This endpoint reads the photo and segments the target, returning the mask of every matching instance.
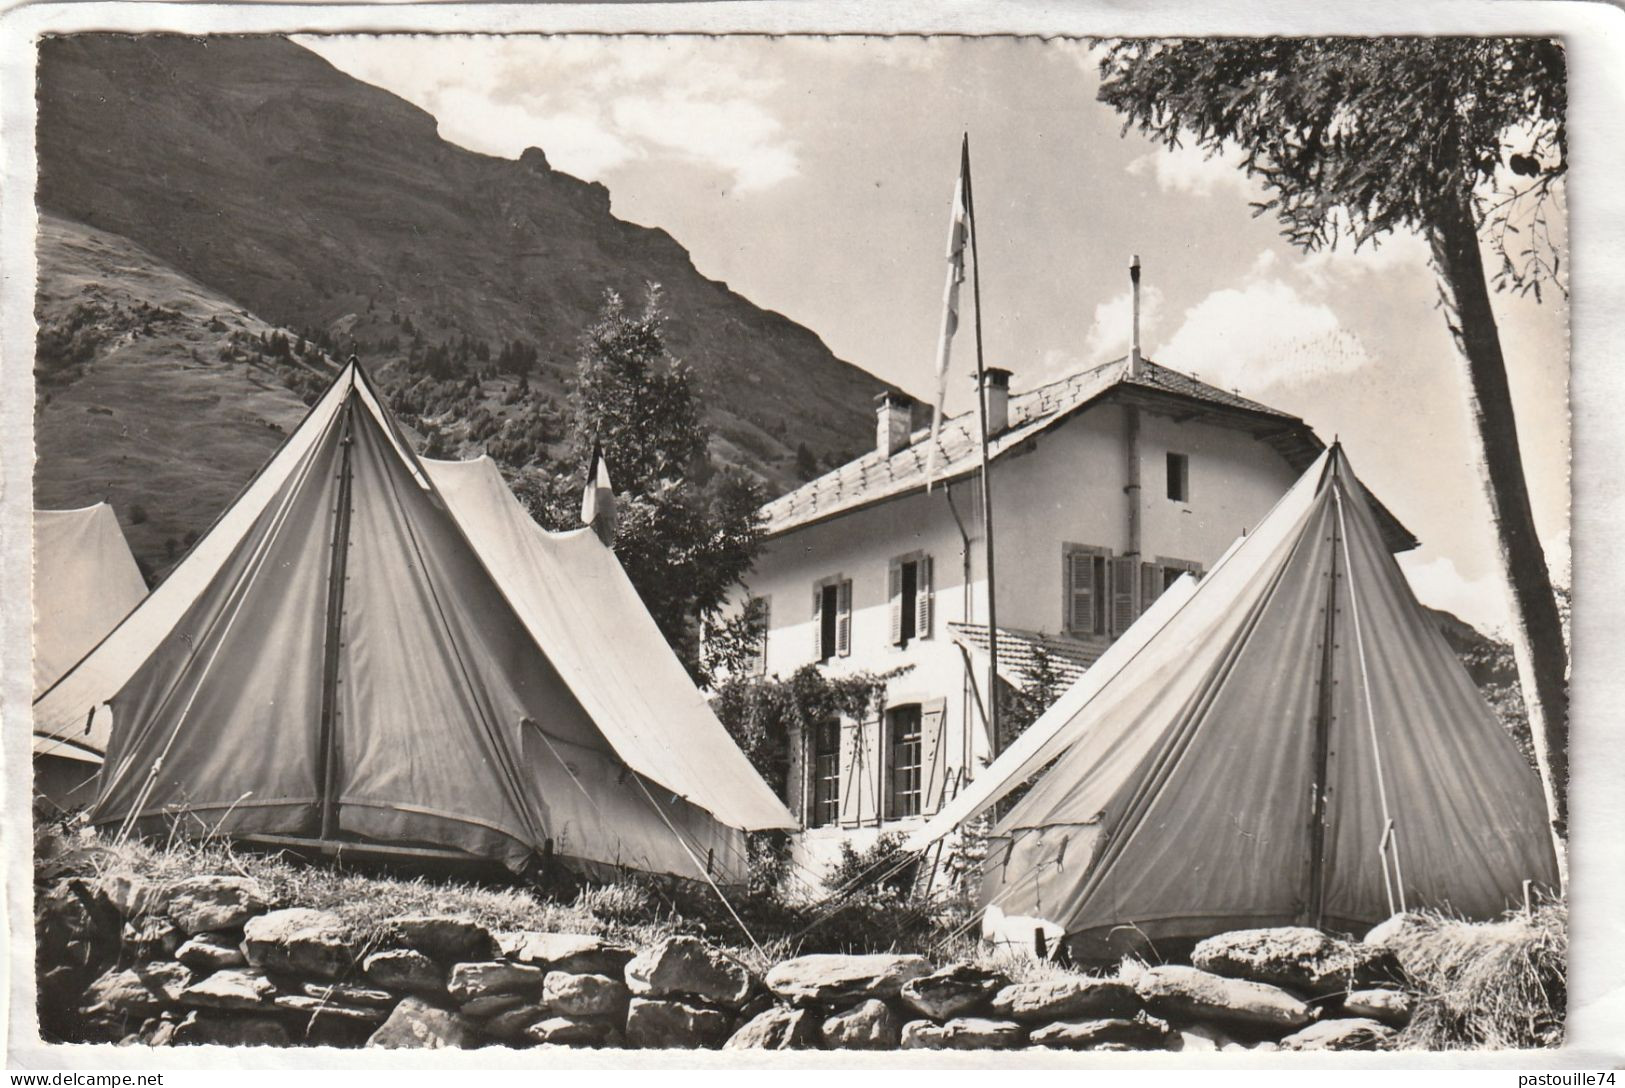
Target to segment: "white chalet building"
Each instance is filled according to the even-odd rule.
[[[764,506],[767,543],[734,607],[753,597],[765,603],[766,641],[756,669],[785,678],[812,661],[834,675],[908,669],[888,682],[884,709],[868,722],[841,721],[792,740],[787,803],[806,829],[796,836],[795,861],[817,873],[837,858],[842,840],[861,850],[883,831],[905,831],[933,812],[988,761],[985,540],[979,490],[980,453],[975,411],[942,422],[934,490],[925,492],[929,429],[914,429],[911,401],[890,393],[879,399],[876,448]],[[1303,420],[1143,359],[1138,354],[1011,396],[1008,371],[987,371],[1000,681],[1021,688],[1040,644],[1065,684],[1073,681],[1181,571],[1201,572],[1262,518],[1324,446]],[[1377,509],[1391,548],[1400,552],[1418,543],[1386,510]]]

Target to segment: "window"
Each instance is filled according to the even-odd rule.
[[[1167,497],[1171,500],[1181,502],[1189,502],[1189,460],[1187,455],[1168,451],[1166,456],[1167,476]]]
[[[1156,562],[1142,563],[1142,596],[1141,611],[1147,609],[1158,597],[1175,583],[1181,575],[1188,572],[1199,576],[1203,570],[1201,564],[1193,561],[1158,557]]]
[[[829,721],[816,727],[811,734],[812,802],[808,818],[809,827],[833,826],[838,821],[840,806],[840,780],[839,757],[840,727],[838,721]]]
[[[886,759],[889,782],[887,818],[893,819],[916,816],[921,812],[922,786],[922,718],[920,704],[896,707],[887,711]]]
[[[1081,545],[1068,545],[1064,553],[1065,625],[1070,634],[1103,635],[1107,633],[1110,601],[1108,582],[1109,578],[1109,554],[1106,549]]]
[[[753,675],[764,676],[767,672],[767,644],[770,625],[770,599],[766,597],[753,597],[746,602],[745,614],[756,637],[753,654],[748,666],[748,671]]]
[[[813,607],[816,660],[826,662],[837,656],[848,656],[850,651],[851,581],[835,578],[829,579],[815,587]]]
[[[888,592],[891,614],[891,641],[893,645],[906,646],[911,639],[931,637],[933,604],[933,578],[931,557],[917,554],[896,560],[890,566],[888,580]]]

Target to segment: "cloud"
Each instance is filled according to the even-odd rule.
[[[1450,612],[1483,632],[1504,639],[1508,630],[1505,594],[1497,579],[1487,576],[1475,579],[1464,576],[1449,557],[1439,556],[1424,560],[1409,552],[1398,557],[1400,565],[1418,599],[1428,606]]]
[[[1359,370],[1373,361],[1359,337],[1342,326],[1338,317],[1328,304],[1308,297],[1283,279],[1266,275],[1253,277],[1241,287],[1217,290],[1186,311],[1179,329],[1153,353],[1157,361],[1195,375],[1212,384],[1255,392],[1274,386],[1297,385]]]
[[[1126,290],[1120,294],[1096,306],[1090,328],[1085,340],[1084,353],[1089,364],[1096,364],[1124,356],[1128,353],[1131,343],[1132,309],[1132,291]],[[1145,285],[1142,290],[1141,315],[1141,333],[1142,345],[1148,345],[1158,322],[1164,297],[1162,291],[1155,285]]]
[[[1398,230],[1367,242],[1356,249],[1347,233],[1340,233],[1338,247],[1322,249],[1305,255],[1295,265],[1314,287],[1321,290],[1349,286],[1363,279],[1376,276],[1392,276],[1417,272],[1427,272],[1432,252],[1425,239],[1411,231]]]
[[[1161,148],[1131,161],[1126,168],[1130,174],[1139,177],[1152,176],[1161,192],[1190,196],[1208,196],[1226,187],[1249,197],[1257,194],[1259,188],[1246,175],[1241,166],[1241,153],[1229,149],[1214,156],[1189,144],[1173,149]]]

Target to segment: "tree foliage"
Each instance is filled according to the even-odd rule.
[[[617,496],[617,522],[613,548],[647,608],[697,684],[709,685],[713,670],[701,653],[702,631],[727,629],[722,610],[731,589],[740,583],[760,549],[761,531],[758,510],[764,499],[758,484],[737,470],[712,464],[707,453],[709,439],[690,369],[666,351],[659,288],[650,284],[646,306],[634,314],[612,290],[583,338],[569,405],[571,419],[566,451],[554,467],[521,473],[514,489],[542,525],[557,530],[579,528],[582,493],[595,444],[600,447]]]
[[[1538,38],[1389,37],[1379,38],[1126,40],[1107,44],[1101,62],[1100,98],[1126,116],[1124,125],[1174,148],[1187,138],[1211,154],[1237,147],[1246,171],[1260,180],[1269,194],[1254,210],[1277,215],[1289,240],[1309,250],[1335,245],[1340,234],[1351,233],[1357,246],[1396,228],[1426,232],[1440,217],[1440,202],[1471,193],[1479,223],[1500,257],[1496,286],[1538,292],[1543,281],[1561,283],[1561,263],[1545,218],[1544,202],[1567,169],[1565,59],[1560,41]]]

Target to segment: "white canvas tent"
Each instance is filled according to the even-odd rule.
[[[1149,941],[1194,939],[1228,929],[1291,923],[1359,931],[1403,906],[1449,908],[1471,917],[1490,917],[1520,901],[1524,880],[1555,887],[1558,875],[1538,780],[1420,605],[1379,535],[1368,496],[1334,445],[1260,524],[1195,585],[1186,583],[1165,596],[1013,745],[909,842],[920,849],[1039,775],[993,829],[981,898],[991,920],[1021,918],[1020,940],[1041,929],[1085,958],[1115,954]]]
[[[419,462],[363,374],[347,367],[284,445],[170,575],[100,646],[35,701],[36,731],[48,737],[76,727],[93,707],[110,704],[112,729],[90,739],[107,745],[93,822],[120,828],[193,827],[233,834],[449,848],[521,869],[548,857],[585,870],[620,867],[737,882],[745,877],[743,831],[794,826],[791,817],[727,735],[670,651],[613,555],[588,529],[550,535],[531,523],[490,462]]]
[[[33,686],[36,695],[44,691],[113,629],[147,593],[145,583],[111,507],[104,502],[72,510],[35,510],[33,516]],[[95,776],[102,749],[83,744],[88,721],[74,735],[34,736],[35,789],[62,807],[87,801],[86,786]]]

